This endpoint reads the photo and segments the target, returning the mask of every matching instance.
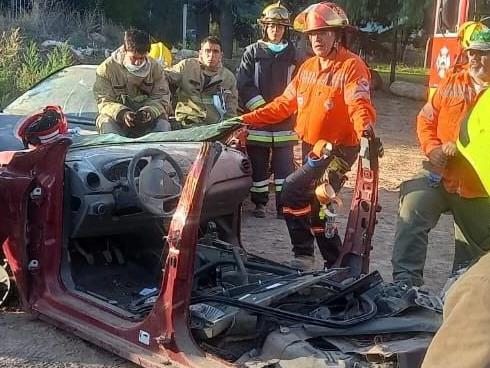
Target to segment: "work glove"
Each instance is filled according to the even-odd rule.
[[[332,151],[333,151],[333,147],[332,143],[322,139],[318,141],[317,141],[314,146],[312,150],[313,155],[317,157],[318,158],[325,158],[331,155]]]
[[[124,112],[122,118],[123,123],[129,128],[131,128],[135,126],[136,122],[136,113],[132,111],[128,110]]]
[[[151,115],[150,112],[149,112],[143,108],[141,109],[139,109],[136,113],[136,121],[140,124],[146,124],[152,121],[153,120]]]

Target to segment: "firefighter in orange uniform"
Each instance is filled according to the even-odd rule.
[[[423,151],[429,161],[424,169],[412,179],[402,183],[400,187],[400,205],[392,257],[393,271],[393,278],[396,284],[403,289],[412,286],[419,286],[424,283],[423,272],[427,253],[429,233],[436,225],[442,213],[449,212],[453,215],[455,232],[455,253],[453,265],[454,271],[477,259],[490,250],[490,199],[473,167],[458,151],[455,143],[460,133],[460,128],[473,109],[478,98],[490,85],[490,30],[481,30],[472,34],[465,50],[468,57],[468,66],[448,75],[438,87],[432,99],[423,108],[417,118],[417,134]]]
[[[328,2],[322,2],[310,6],[295,18],[294,28],[307,34],[312,46],[315,56],[305,61],[283,94],[263,107],[241,116],[242,121],[253,127],[279,123],[295,113],[297,114],[295,130],[302,142],[304,157],[320,139],[350,168],[357,158],[359,147],[359,139],[365,131],[371,129],[376,117],[370,94],[370,72],[363,60],[346,48],[346,33],[354,29],[349,23],[346,13],[338,5]],[[283,211],[291,238],[295,258],[293,265],[303,269],[312,269],[314,264],[314,240],[316,239],[320,251],[328,266],[334,263],[338,255],[339,240],[337,233],[333,239],[325,237],[325,221],[320,219],[318,201],[314,200],[315,180],[325,175],[327,168],[324,164],[325,160],[311,156],[309,161],[301,168],[287,178],[283,187],[282,198],[284,205]],[[339,191],[343,181],[332,178],[332,185],[335,191]]]

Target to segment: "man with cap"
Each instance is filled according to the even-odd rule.
[[[308,164],[287,177],[282,189],[283,213],[287,224],[293,247],[294,258],[292,265],[306,270],[314,268],[314,244],[315,240],[328,267],[336,262],[341,244],[338,234],[328,230],[318,201],[315,197],[315,180],[329,181],[333,187],[334,191],[338,192],[344,182],[343,175],[357,159],[360,139],[367,132],[372,132],[376,116],[370,93],[370,72],[364,61],[348,49],[346,43],[347,32],[355,29],[350,25],[345,11],[335,3],[321,2],[310,6],[294,19],[294,28],[305,33],[309,38],[315,56],[305,61],[299,68],[294,78],[282,94],[266,105],[241,116],[242,121],[254,128],[280,123],[296,113],[296,123],[294,129],[302,141],[304,157],[316,146],[315,154],[311,155]],[[325,151],[334,152],[336,157],[342,160],[341,170],[330,170],[326,166],[331,161],[321,159],[326,156]]]
[[[166,131],[171,129],[168,120],[168,115],[171,110],[169,86],[163,68],[159,63],[148,55],[150,48],[150,39],[146,33],[138,30],[125,31],[123,46],[116,50],[111,56],[98,66],[96,73],[96,79],[93,89],[97,100],[98,112],[96,123],[99,133],[114,133],[129,137],[138,137],[154,131]]]
[[[262,29],[262,38],[245,49],[237,75],[239,96],[242,107],[247,111],[252,111],[264,105],[280,95],[291,81],[297,62],[296,48],[288,39],[288,28],[291,24],[289,11],[279,2],[267,6],[262,12],[262,16],[258,21]],[[289,117],[280,123],[257,128],[249,129],[247,140],[247,152],[251,160],[253,172],[252,176],[253,182],[251,189],[251,200],[256,206],[253,212],[254,217],[266,217],[265,207],[268,203],[269,185],[269,176],[273,173],[276,198],[276,212],[278,218],[282,218],[282,205],[281,196],[282,186],[286,177],[294,171],[293,147],[298,141],[298,135],[293,131],[294,117]]]
[[[422,150],[428,159],[423,170],[412,179],[402,183],[400,190],[400,204],[392,258],[394,282],[403,289],[423,285],[423,273],[428,243],[428,234],[436,225],[442,213],[450,212],[454,218],[455,236],[455,254],[453,266],[454,271],[476,260],[490,249],[490,199],[473,167],[458,150],[456,144],[461,126],[468,117],[480,96],[487,88],[490,81],[490,30],[483,30],[473,33],[465,50],[468,57],[468,66],[450,74],[443,80],[432,98],[423,108],[417,118],[417,132]],[[435,170],[443,177],[440,183],[429,180],[429,171]]]

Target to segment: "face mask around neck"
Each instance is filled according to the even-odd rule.
[[[276,53],[282,52],[288,45],[288,43],[287,42],[283,43],[279,43],[277,44],[269,42],[266,42],[267,47],[273,52]]]
[[[130,63],[124,63],[124,67],[128,70],[128,72],[132,73],[136,73],[139,71],[146,65],[147,61],[145,60],[144,62],[139,65],[134,65]]]

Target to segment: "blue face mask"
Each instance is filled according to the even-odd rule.
[[[278,44],[267,42],[267,46],[272,52],[277,53],[282,52],[288,45],[288,43],[287,42]]]

